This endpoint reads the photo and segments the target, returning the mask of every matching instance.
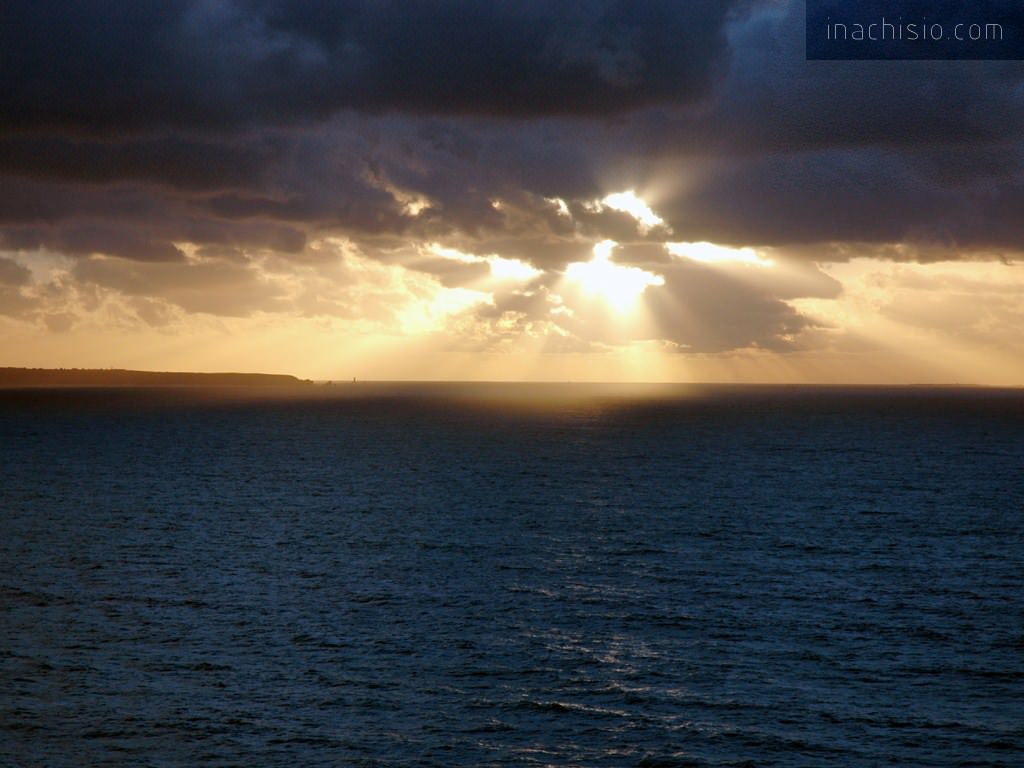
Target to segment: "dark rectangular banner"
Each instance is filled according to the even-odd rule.
[[[806,21],[806,59],[811,60],[1020,60],[1024,59],[1024,0],[807,0]]]

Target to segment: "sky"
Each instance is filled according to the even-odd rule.
[[[658,381],[1024,385],[1024,61],[806,61],[803,0],[592,0],[437,0],[421,3],[380,0],[111,0],[101,3],[6,0],[0,35],[0,366],[283,372],[314,379]]]

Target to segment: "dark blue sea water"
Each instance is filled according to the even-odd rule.
[[[0,392],[0,765],[9,766],[944,766],[1024,766],[1024,390],[848,390],[776,388],[638,389],[460,385],[344,385],[292,399],[181,390]]]

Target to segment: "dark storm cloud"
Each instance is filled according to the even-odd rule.
[[[899,251],[903,259],[943,242],[949,257],[978,248],[1019,250],[1024,232],[1020,217],[1008,214],[1024,193],[1024,66],[1019,62],[935,62],[805,61],[803,57],[803,3],[762,4],[745,20],[730,27],[731,65],[707,109],[656,109],[637,116],[633,138],[645,157],[677,167],[686,184],[657,209],[685,239],[709,239],[737,244],[778,244],[839,241],[868,242],[905,242],[916,247]],[[642,178],[658,175],[657,162],[643,168]]]
[[[184,259],[184,254],[172,244],[152,237],[147,233],[122,227],[92,224],[71,224],[48,232],[51,236],[44,240],[43,244],[51,250],[62,253],[80,255],[98,253],[144,261],[180,261]]]
[[[657,205],[679,239],[761,244],[916,239],[965,247],[1012,247],[1022,234],[1012,211],[1021,198],[1024,149],[1024,69],[1010,62],[804,62],[801,2],[504,3],[267,2],[236,0],[157,3],[15,3],[6,5],[0,47],[6,90],[0,105],[0,125],[19,134],[0,139],[0,221],[11,226],[88,217],[142,222],[144,207],[166,241],[212,236],[212,246],[241,247],[256,226],[291,227],[291,254],[315,231],[341,231],[357,238],[456,239],[467,252],[499,252],[553,268],[565,263],[564,245],[573,239],[636,239],[635,223],[622,212],[586,210],[583,203],[648,180],[672,190]],[[552,115],[608,115],[652,105],[614,120],[554,119]],[[573,222],[559,216],[544,197],[563,197],[574,214]],[[402,205],[416,196],[430,203],[413,217]]]
[[[558,114],[606,115],[657,103],[693,100],[705,94],[727,49],[722,29],[735,3],[718,0],[652,0],[642,3],[614,0],[579,3],[560,0],[436,0],[425,4],[364,0],[167,0],[157,3],[116,0],[101,3],[8,0],[0,30],[0,69],[5,75],[5,96],[0,105],[0,128],[12,132],[46,129],[110,133],[166,127],[211,129],[322,118],[341,109],[501,115],[523,117]]]
[[[156,222],[171,209],[180,208],[179,200],[137,184],[82,185],[22,178],[0,174],[0,226],[31,225],[49,225],[75,218],[95,218],[126,222]]]
[[[209,141],[170,136],[114,141],[100,141],[54,136],[17,136],[0,139],[0,169],[13,176],[96,183],[131,180],[164,184],[187,190],[217,190],[258,185],[262,175],[280,151],[280,144],[269,141]]]
[[[853,61],[808,62],[804,58],[803,2],[790,2],[780,11],[768,5],[732,30],[732,66],[717,92],[714,110],[703,114],[682,131],[693,131],[703,144],[732,152],[800,151],[856,147],[882,147],[963,146],[1020,137],[1024,106],[1019,89],[1024,69],[1019,62],[948,62],[906,61],[902,63]],[[681,141],[678,133],[668,141]]]
[[[904,258],[940,245],[947,248],[946,259],[958,248],[966,252],[981,249],[1020,250],[1024,237],[1024,219],[1010,213],[1024,202],[1024,186],[1020,174],[1024,144],[996,152],[966,150],[963,157],[977,156],[980,164],[967,168],[935,161],[936,154],[882,150],[819,152],[726,160],[664,208],[663,215],[685,239],[737,244],[786,245],[825,242],[904,243],[910,246]],[[989,161],[1005,154],[997,168]]]
[[[138,229],[119,223],[95,222],[75,223],[39,227],[33,226],[0,229],[0,247],[15,251],[33,251],[44,249],[70,256],[80,256],[94,254],[103,254],[141,261],[182,261],[185,255],[170,242],[152,234],[148,228]]]
[[[173,243],[186,242],[219,248],[247,248],[297,254],[305,250],[306,232],[287,223],[261,219],[228,220],[203,214],[197,207],[206,196],[193,200],[175,193],[131,185],[86,186],[37,182],[0,176],[0,249],[15,251],[34,251],[42,248],[74,257],[97,253],[144,261],[181,260],[182,254]]]

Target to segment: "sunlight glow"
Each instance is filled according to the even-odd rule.
[[[1024,379],[1024,340],[1019,331],[1024,312],[1024,276],[1016,265],[999,262],[962,262],[900,263],[862,257],[823,265],[823,270],[842,284],[843,292],[833,298],[796,298],[788,302],[829,332],[829,351],[843,353],[863,366],[865,359],[876,367],[867,373],[877,379],[914,383],[946,383],[1020,386]],[[829,361],[830,372],[839,378],[855,382],[857,372],[843,369],[841,361]]]
[[[430,206],[429,200],[423,197],[418,197],[407,200],[404,205],[403,211],[408,215],[414,217],[418,216],[421,212]]]
[[[551,204],[555,207],[558,214],[566,218],[571,218],[571,214],[565,200],[557,197],[552,197],[550,198],[544,198],[545,201]]]
[[[615,312],[624,313],[633,309],[639,298],[648,286],[659,286],[664,284],[664,278],[639,268],[618,265],[611,261],[611,253],[617,244],[609,239],[594,245],[594,258],[588,262],[575,262],[568,265],[565,274],[568,279],[579,284],[585,294],[600,296]]]
[[[632,190],[610,194],[601,200],[592,209],[599,211],[606,208],[625,213],[637,221],[640,232],[644,234],[655,227],[666,227],[665,221],[661,218]]]
[[[530,280],[541,275],[541,271],[523,261],[496,256],[489,256],[484,258],[488,262],[492,277],[499,279],[509,279],[525,281]]]
[[[407,191],[391,185],[384,185],[384,190],[388,192],[400,206],[403,214],[410,217],[417,217],[425,210],[431,207],[431,200],[420,193]]]
[[[417,334],[442,330],[446,327],[449,318],[474,306],[493,302],[493,295],[479,291],[459,287],[455,288],[440,288],[431,298],[418,301],[408,305],[397,314],[401,329],[404,333]]]
[[[482,258],[474,255],[465,253],[456,249],[443,246],[437,243],[433,243],[428,246],[427,250],[434,255],[451,260],[466,263],[476,263],[483,260]]]
[[[488,263],[492,277],[501,280],[512,280],[527,281],[540,276],[544,272],[521,260],[502,257],[495,254],[481,256],[470,254],[435,243],[429,246],[428,250],[435,255],[451,260],[469,264],[476,263]]]
[[[733,262],[763,268],[775,266],[775,262],[762,256],[752,248],[732,248],[718,245],[704,241],[699,242],[671,242],[665,243],[665,247],[671,255],[709,264]]]

